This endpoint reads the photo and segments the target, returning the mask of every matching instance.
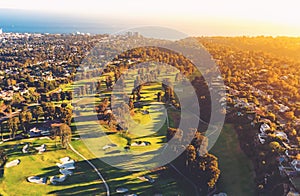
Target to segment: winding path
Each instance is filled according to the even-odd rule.
[[[197,186],[187,177],[179,170],[172,164],[169,165],[179,174],[191,184],[195,190],[195,192],[196,196],[197,196],[201,195],[199,194],[199,190]]]
[[[109,187],[106,181],[102,175],[96,167],[85,157],[76,150],[75,150],[73,146],[69,143],[69,146],[71,150],[87,162],[94,170],[96,172],[100,179],[104,184],[106,189],[106,195],[109,196],[110,196],[110,192]]]
[[[169,165],[180,175],[185,179],[192,185],[195,190],[195,196],[199,196],[200,194],[199,195],[199,190],[197,186],[186,176],[171,163]],[[167,107],[166,112],[167,115],[166,119],[168,127],[169,127],[169,118],[168,113],[168,109]]]

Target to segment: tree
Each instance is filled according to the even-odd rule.
[[[157,102],[161,102],[162,100],[162,99],[161,96],[162,98],[162,93],[160,92],[158,92],[157,95]]]
[[[53,127],[51,132],[52,138],[53,139],[55,140],[55,146],[56,144],[56,138],[59,137],[60,139],[61,144],[62,148],[68,148],[68,144],[71,140],[72,136],[72,132],[70,127],[66,124],[59,124],[61,125],[56,125]]]
[[[55,118],[56,113],[56,109],[54,103],[52,102],[48,103],[44,103],[42,104],[43,106],[43,112],[45,121],[47,119],[51,119]]]
[[[32,115],[31,111],[28,110],[25,115],[26,120],[25,127],[27,130],[27,126],[31,123],[32,119]],[[25,131],[26,133],[26,130]]]
[[[7,159],[6,153],[5,153],[4,149],[0,148],[0,167],[1,169],[4,165]]]
[[[1,138],[2,142],[3,140],[3,129],[4,131],[3,125],[3,121],[0,121],[0,126]]]
[[[101,90],[101,81],[99,81],[101,80],[97,81],[96,88],[97,92],[100,92]]]
[[[97,113],[99,114],[103,114],[105,110],[106,110],[109,105],[109,100],[106,98],[104,98],[102,102],[101,100],[101,104],[100,102],[99,105],[95,108]]]
[[[200,156],[205,155],[207,152],[208,141],[207,137],[203,136],[198,130],[197,132],[196,130],[195,135],[191,143],[195,148],[197,152],[198,151],[200,155]]]
[[[207,184],[209,188],[213,188],[214,187],[216,183],[219,178],[220,173],[220,169],[219,168],[214,166],[210,166],[207,173],[208,179],[208,180]]]
[[[192,145],[188,145],[187,149],[186,150],[186,166],[189,166],[190,169],[191,164],[194,163],[195,159],[196,161],[196,150],[194,146]]]
[[[59,128],[59,134],[61,142],[62,148],[68,148],[68,144],[71,140],[72,135],[71,128],[66,124],[62,124]]]
[[[15,136],[18,130],[20,121],[19,122],[19,118],[12,118],[14,117],[8,119],[8,128],[10,132],[10,136],[11,138],[15,138]]]
[[[131,100],[130,98],[129,103],[128,105],[130,110],[133,110],[134,108],[134,104],[132,98]]]
[[[67,108],[61,108],[61,114],[60,119],[61,119],[63,123],[65,123],[69,125],[71,125],[72,115],[72,109],[70,108],[65,107]]]
[[[26,131],[26,126],[25,128],[26,118],[26,113],[23,109],[22,113],[21,111],[19,115],[19,120],[22,128],[25,133]]]
[[[288,120],[293,120],[295,118],[294,113],[293,111],[288,111],[290,112],[285,112],[284,115]]]
[[[175,135],[177,131],[177,130],[178,129],[174,128],[169,127],[167,131],[167,137],[166,135],[167,141],[170,141]]]
[[[105,83],[107,88],[107,89],[111,89],[113,84],[113,81],[111,76],[108,76],[106,79]]]
[[[209,188],[213,188],[219,178],[220,172],[218,165],[217,159],[214,155],[210,154],[207,153],[207,154],[199,158],[198,161],[197,166],[198,166],[195,171],[196,178],[199,183],[208,186]]]
[[[36,120],[36,123],[38,123],[38,121],[39,117],[43,116],[44,112],[42,107],[41,106],[37,106],[37,107],[33,109],[33,118],[37,119]]]
[[[285,152],[283,151],[285,150],[278,142],[274,141],[269,144],[269,145],[271,149],[279,153]]]
[[[72,100],[73,98],[73,92],[72,91],[68,91],[66,92],[67,100]]]

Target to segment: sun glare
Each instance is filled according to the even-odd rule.
[[[208,25],[204,26],[202,24],[218,25],[214,28],[235,28],[240,29],[246,26],[243,31],[249,31],[260,34],[268,30],[270,34],[280,35],[288,33],[294,35],[300,35],[300,13],[298,10],[298,1],[292,0],[288,0],[284,2],[280,1],[262,1],[258,0],[246,1],[231,0],[225,1],[211,0],[213,1],[189,0],[182,1],[160,0],[155,0],[148,2],[137,0],[124,1],[122,0],[98,1],[94,0],[87,0],[83,1],[79,0],[42,0],[4,0],[0,2],[0,8],[7,8],[45,11],[54,13],[58,13],[88,17],[92,17],[95,19],[114,19],[123,23],[139,25],[163,25],[172,26],[177,28],[183,25],[185,30],[191,28],[197,32],[197,28],[202,27],[208,27]],[[230,29],[222,29],[227,32]]]

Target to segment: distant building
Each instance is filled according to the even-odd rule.
[[[3,32],[2,28],[0,28],[0,34],[4,33]]]
[[[134,32],[128,31],[130,32],[126,32],[126,35],[129,37],[140,37],[140,33],[138,32]]]

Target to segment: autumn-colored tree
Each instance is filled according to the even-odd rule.
[[[62,148],[68,148],[68,144],[71,140],[72,135],[71,128],[66,124],[62,124],[59,128],[59,134],[61,142]]]
[[[7,160],[7,156],[4,149],[0,148],[0,168],[2,168]]]
[[[290,112],[285,112],[284,115],[288,120],[293,120],[295,118],[294,113],[293,111],[288,111]]]
[[[170,141],[175,135],[177,131],[177,130],[178,129],[174,128],[169,127],[167,131],[167,136],[166,134],[167,141]]]
[[[8,128],[10,132],[10,136],[11,138],[15,138],[15,136],[19,128],[19,122],[20,124],[19,118],[17,118],[11,117],[13,118],[9,118],[8,121]]]
[[[40,106],[36,106],[38,107],[34,108],[32,114],[33,114],[33,118],[37,119],[36,120],[36,123],[38,123],[39,117],[43,116],[44,112],[42,107]]]
[[[196,150],[194,146],[192,145],[188,145],[188,147],[186,149],[186,166],[190,166],[191,167],[196,159]]]

